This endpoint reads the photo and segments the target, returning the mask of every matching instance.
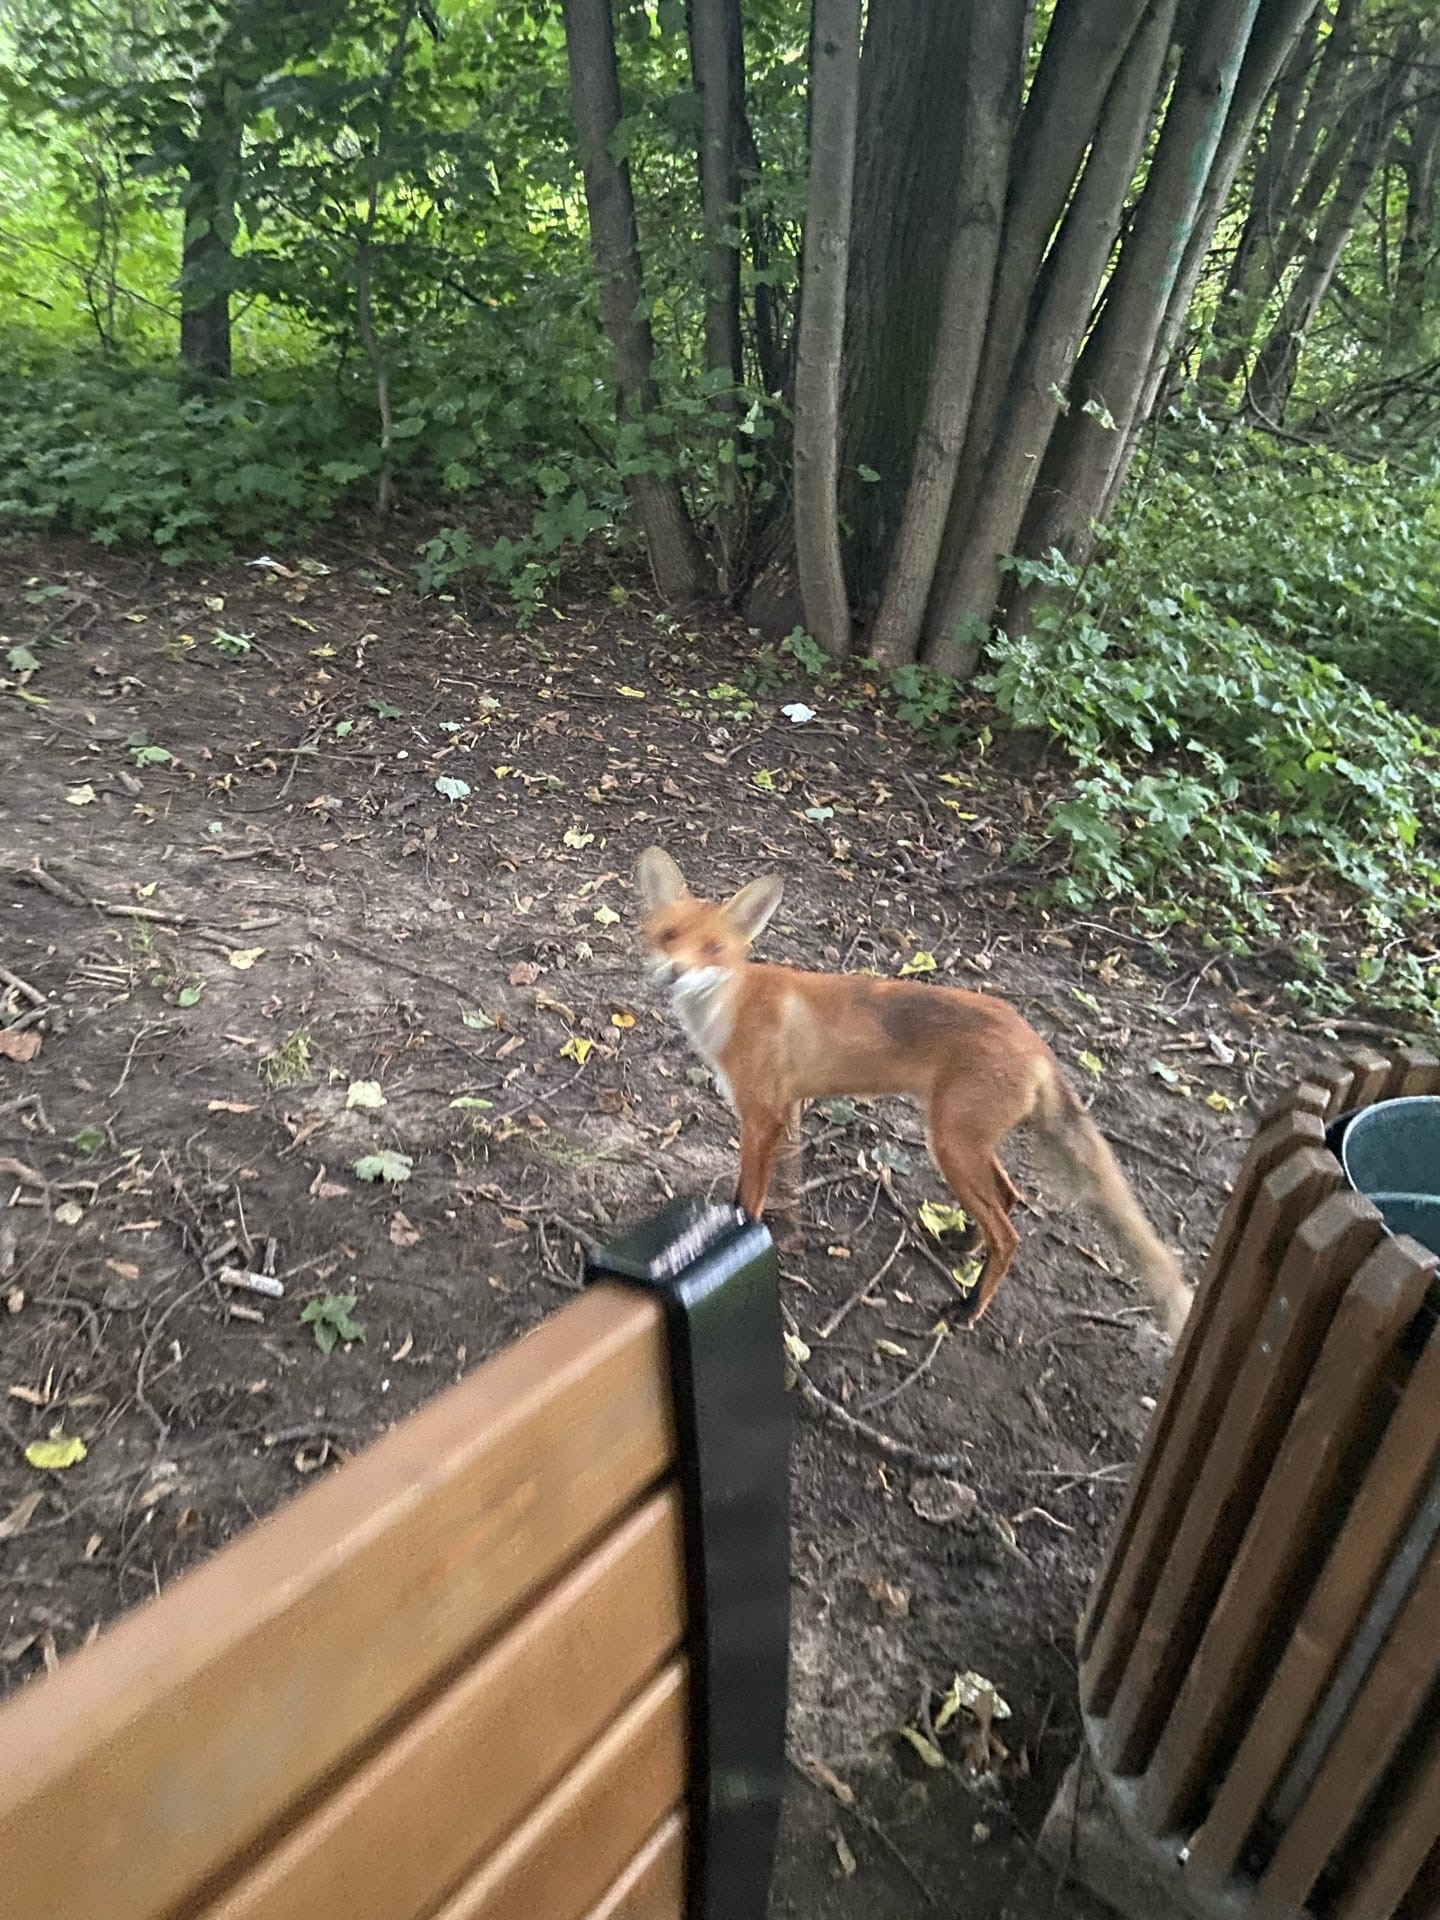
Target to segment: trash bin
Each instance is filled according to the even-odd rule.
[[[1210,1920],[1433,1920],[1440,1912],[1440,1301],[1435,1253],[1385,1220],[1326,1143],[1326,1123],[1354,1109],[1348,1159],[1361,1184],[1399,1171],[1399,1185],[1374,1191],[1426,1197],[1424,1152],[1402,1154],[1440,1110],[1440,1075],[1440,1060],[1412,1048],[1389,1058],[1364,1051],[1327,1081],[1302,1084],[1261,1125],[1237,1179],[1079,1632],[1080,1689],[1087,1748],[1070,1788],[1070,1854],[1079,1877],[1126,1912]],[[1100,1841],[1087,1847],[1080,1778],[1091,1767],[1093,1805],[1111,1826],[1110,1869],[1121,1852],[1148,1886],[1142,1899],[1117,1896]]]

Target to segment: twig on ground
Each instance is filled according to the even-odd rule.
[[[950,1334],[950,1328],[943,1323],[935,1331],[929,1349],[919,1363],[906,1374],[897,1384],[883,1392],[867,1399],[863,1404],[863,1411],[867,1414],[874,1412],[898,1398],[929,1371],[933,1364],[942,1343]]]
[[[890,1253],[879,1268],[863,1282],[825,1322],[814,1337],[821,1340],[829,1339],[867,1295],[883,1278],[898,1257],[906,1238],[906,1229],[902,1223],[901,1230]]]
[[[941,1904],[937,1896],[908,1857],[879,1822],[851,1801],[842,1799],[824,1786],[805,1765],[791,1754],[787,1754],[788,1765],[818,1793],[824,1794],[850,1819],[880,1845],[913,1883],[929,1907],[938,1911]]]
[[[123,1090],[127,1082],[135,1060],[137,1049],[144,1038],[157,1033],[167,1033],[171,1030],[165,1022],[147,1024],[138,1030],[130,1045],[121,1075],[109,1097],[117,1098]]]
[[[33,1008],[48,1009],[49,1004],[46,995],[21,976],[0,964],[0,983],[29,1000]]]
[[[446,978],[428,969],[417,967],[393,956],[380,953],[340,931],[321,927],[308,922],[307,929],[311,936],[322,943],[345,947],[375,965],[401,973],[411,978],[437,985],[454,994],[463,1003],[467,997],[465,990]]]
[[[210,1275],[206,1274],[203,1278],[178,1294],[162,1312],[144,1345],[137,1366],[133,1391],[136,1404],[155,1427],[160,1444],[163,1445],[169,1434],[169,1423],[162,1418],[146,1397],[145,1388],[145,1376],[161,1332],[174,1313],[197,1294],[213,1283]]]
[[[890,1458],[900,1460],[933,1474],[948,1475],[967,1466],[966,1458],[962,1453],[938,1454],[911,1445],[850,1412],[837,1401],[825,1394],[801,1368],[794,1368],[795,1384],[802,1402],[820,1417],[830,1420],[862,1439]]]
[[[97,896],[86,896],[51,874],[36,859],[29,867],[17,867],[12,870],[15,878],[23,883],[32,885],[73,907],[97,911],[113,917],[119,917],[159,924],[179,926],[191,923],[191,915],[126,903],[114,903]]]

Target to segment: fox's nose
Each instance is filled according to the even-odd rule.
[[[674,986],[680,976],[679,969],[672,961],[658,967],[655,974],[656,983],[662,988],[668,989]]]

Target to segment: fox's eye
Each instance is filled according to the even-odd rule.
[[[673,945],[677,936],[674,929],[664,929],[658,936],[659,943],[663,946],[668,946]]]
[[[723,951],[723,947],[720,941],[712,939],[705,943],[703,949],[704,956],[711,959],[720,957]]]

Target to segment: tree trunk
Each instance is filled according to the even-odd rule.
[[[1287,295],[1279,317],[1261,351],[1247,385],[1247,403],[1260,418],[1274,425],[1282,421],[1297,371],[1304,340],[1331,285],[1372,180],[1384,156],[1403,105],[1410,51],[1402,52],[1398,43],[1389,63],[1386,82],[1351,153],[1324,214],[1313,245]]]
[[[230,301],[233,238],[236,226],[234,206],[241,137],[226,113],[224,77],[208,76],[201,99],[198,129],[190,149],[183,202],[184,220],[180,282],[181,311],[180,360],[184,371],[207,378],[229,378],[232,368]]]
[[[1099,283],[1119,229],[1126,198],[1148,134],[1176,9],[1175,0],[1153,0],[1122,61],[1096,128],[1090,156],[1046,268],[1039,306],[1028,332],[1001,421],[973,506],[951,519],[962,533],[958,565],[934,614],[937,664],[974,666],[957,634],[983,632],[999,597],[1001,560],[1013,549],[1034,480],[1059,411],[1058,396],[1068,384]]]
[[[1069,413],[1054,433],[1022,534],[1022,551],[1042,554],[1053,547],[1084,556],[1118,464],[1126,457],[1131,429],[1219,144],[1259,0],[1213,0],[1197,12],[1141,198],[1106,292],[1104,307],[1079,363]]]
[[[1236,380],[1250,355],[1261,316],[1313,229],[1321,202],[1341,169],[1362,125],[1366,95],[1372,83],[1357,59],[1352,32],[1359,0],[1338,0],[1299,127],[1289,147],[1284,173],[1272,190],[1272,205],[1245,256],[1232,266],[1215,331],[1215,348],[1206,374],[1225,388]]]
[[[831,657],[842,658],[850,648],[850,615],[839,534],[840,371],[843,345],[859,89],[861,0],[814,0],[812,23],[810,145],[795,397],[794,452],[794,512],[797,562],[807,630]]]
[[[961,118],[966,137],[924,417],[917,441],[902,517],[870,646],[881,663],[900,664],[916,657],[953,493],[978,369],[996,263],[1023,69],[1024,0],[951,0],[957,12],[965,14],[968,31],[961,77]],[[938,635],[930,658],[943,670],[958,671],[972,655],[947,629]]]
[[[633,194],[627,162],[616,159],[611,148],[622,117],[613,25],[609,0],[563,0],[574,122],[585,187],[601,312],[612,345],[617,411],[621,422],[648,422],[659,408],[653,373],[653,335],[643,308],[643,280]],[[640,519],[656,584],[663,598],[678,603],[699,599],[711,588],[711,576],[675,477],[666,472],[632,472],[627,482]]]
[[[699,172],[705,245],[705,361],[707,373],[716,384],[710,401],[728,429],[721,451],[717,537],[721,591],[728,594],[734,587],[742,503],[741,474],[735,460],[734,429],[743,374],[742,353],[740,252],[735,232],[739,221],[741,128],[744,115],[744,54],[739,0],[690,0],[689,31],[693,82],[700,104]]]
[[[1146,0],[1059,0],[1015,139],[1002,244],[967,431],[939,567],[939,581],[953,584],[969,514],[977,507],[982,476],[1023,343],[1043,259],[1058,226],[1117,69],[1146,12]],[[932,607],[948,598],[948,585],[932,601]],[[933,645],[939,629],[932,618],[929,635]]]
[[[1215,357],[1216,344],[1229,338],[1228,317],[1274,241],[1280,223],[1294,196],[1297,137],[1316,58],[1320,10],[1315,9],[1298,38],[1276,90],[1274,110],[1255,162],[1248,214],[1228,267],[1224,288],[1219,299],[1204,373],[1218,379]]]
[[[1218,224],[1265,103],[1315,9],[1316,0],[1261,0],[1219,143],[1151,361],[1151,365],[1122,456],[1115,464],[1099,518],[1108,519],[1136,449],[1139,435],[1151,415],[1171,365]]]
[[[1398,345],[1414,339],[1422,328],[1425,315],[1425,293],[1435,240],[1437,212],[1436,187],[1440,172],[1440,90],[1417,106],[1407,141],[1398,158],[1406,181],[1404,218],[1396,270],[1393,337]]]
[[[929,383],[944,272],[954,222],[966,128],[955,101],[965,42],[967,7],[933,0],[871,0],[863,47],[845,338],[841,508],[848,527],[847,572],[854,601],[863,607],[878,602],[904,502]]]

